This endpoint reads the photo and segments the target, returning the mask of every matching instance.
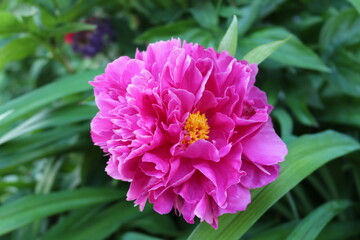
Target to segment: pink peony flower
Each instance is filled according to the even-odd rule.
[[[104,74],[98,76],[91,83],[94,87],[96,103],[100,111],[91,122],[91,133],[93,141],[111,156],[105,171],[113,178],[130,182],[127,200],[132,200],[143,209],[147,201],[153,204],[154,210],[161,214],[169,213],[173,208],[189,223],[194,223],[195,216],[217,228],[219,215],[244,211],[251,200],[250,189],[261,187],[275,180],[279,172],[279,162],[283,161],[287,151],[286,146],[274,131],[269,114],[273,107],[267,103],[266,94],[254,86],[257,65],[237,60],[226,52],[219,53],[211,48],[205,49],[197,44],[183,43],[178,39],[150,44],[145,52],[136,51],[135,59],[123,56],[108,65]]]

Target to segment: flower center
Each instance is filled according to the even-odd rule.
[[[188,117],[185,124],[184,129],[186,132],[184,138],[183,143],[187,144],[191,144],[200,139],[204,139],[204,140],[209,138],[209,136],[208,136],[210,128],[207,122],[207,118],[206,118],[205,114],[200,114],[199,110],[198,112],[194,113],[191,113]]]

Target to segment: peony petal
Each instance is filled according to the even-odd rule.
[[[242,143],[244,151],[243,152],[246,157],[251,161],[259,164],[266,165],[272,165],[285,160],[285,157],[287,153],[287,149],[286,146],[275,132],[270,121],[268,121],[265,125],[259,132],[259,133],[243,142]]]
[[[208,141],[200,139],[193,143],[189,145],[187,149],[180,156],[184,157],[196,159],[200,159],[209,160],[217,162],[220,161],[219,152],[215,146],[211,143]]]
[[[272,165],[268,166],[264,165],[262,166],[255,163],[253,163],[249,161],[243,161],[243,165],[241,169],[243,169],[246,173],[246,175],[241,178],[241,184],[247,188],[252,189],[261,187],[266,185],[274,181],[278,176],[280,168],[279,165]]]

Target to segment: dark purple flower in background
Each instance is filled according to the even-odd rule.
[[[71,44],[74,51],[83,55],[87,57],[93,57],[98,53],[108,44],[115,39],[115,34],[108,19],[104,19],[93,17],[86,19],[85,23],[97,25],[95,29],[90,31],[84,31],[73,33],[67,34],[65,37],[65,42]]]

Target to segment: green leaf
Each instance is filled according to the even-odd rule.
[[[89,90],[93,87],[87,81],[93,80],[94,76],[103,72],[103,69],[99,69],[97,70],[91,70],[86,72],[80,73],[62,78],[56,81],[41,88],[35,90],[31,92],[13,100],[7,103],[0,107],[0,126],[3,126],[19,118],[31,113],[36,109],[45,106],[53,101],[69,95]]]
[[[242,48],[238,48],[243,57],[247,52],[256,47],[260,45],[270,43],[276,41],[283,40],[291,35],[291,37],[286,44],[281,47],[273,54],[269,58],[281,63],[286,66],[290,66],[319,71],[324,72],[329,72],[328,68],[322,61],[315,52],[308,47],[303,44],[297,37],[293,35],[284,28],[276,27],[268,27],[257,31],[251,34],[250,36],[240,39],[239,44]]]
[[[145,213],[140,212],[138,208],[133,207],[133,204],[125,201],[121,201],[93,215],[87,221],[83,221],[79,224],[72,225],[62,224],[62,228],[58,228],[53,232],[50,231],[40,238],[40,240],[64,239],[81,240],[100,240],[105,239],[114,232],[120,228],[120,226],[135,219],[140,217],[144,217]],[[62,220],[66,222],[66,219]]]
[[[290,109],[296,117],[302,124],[315,127],[318,126],[317,120],[315,118],[310,111],[303,96],[302,92],[298,89],[290,89],[287,91],[286,98],[286,103],[289,107]]]
[[[250,63],[254,63],[259,64],[267,58],[279,48],[287,42],[291,37],[292,36],[290,36],[285,39],[273,42],[266,44],[261,45],[253,49],[244,56],[243,59],[248,61]]]
[[[68,23],[60,27],[55,28],[49,31],[50,36],[60,36],[64,35],[68,33],[73,33],[81,31],[88,31],[96,29],[96,25],[92,24],[78,23]]]
[[[194,8],[190,9],[190,11],[194,18],[200,26],[206,29],[208,29],[212,31],[216,30],[218,27],[218,16],[215,7],[209,2],[199,4]]]
[[[185,21],[180,21],[163,26],[155,27],[145,32],[141,35],[135,40],[138,43],[148,43],[165,40],[173,38],[179,38],[182,40],[186,40],[189,42],[195,42],[201,45],[209,47],[215,47],[215,40],[212,32],[202,28],[199,28],[195,21],[191,20],[183,20]]]
[[[293,121],[291,117],[287,111],[281,108],[276,108],[272,113],[272,114],[279,123],[280,125],[281,134],[281,138],[286,142],[289,142],[295,139],[296,137],[292,134],[293,130]]]
[[[360,233],[360,221],[346,221],[342,222],[334,222],[327,225],[321,232],[316,239],[319,240],[331,240],[348,239]],[[264,240],[262,239],[270,240],[274,240],[285,239],[291,232],[295,228],[297,221],[292,221],[287,223],[276,226],[266,230],[258,234],[253,237],[249,238],[249,240]]]
[[[235,56],[237,46],[238,36],[237,32],[238,28],[238,25],[236,16],[234,16],[232,21],[230,25],[220,43],[218,49],[219,52],[221,52],[225,50],[229,52],[232,56]]]
[[[239,16],[238,27],[238,36],[243,36],[251,27],[257,19],[258,18],[261,2],[265,0],[252,0],[248,6],[244,7],[239,11],[241,11],[241,15]]]
[[[191,29],[197,26],[195,22],[192,20],[183,20],[185,21],[180,21],[162,26],[156,27],[142,33],[135,41],[139,43],[147,42],[153,42],[183,35],[184,34],[190,29]]]
[[[70,191],[65,191],[47,194],[29,195],[8,204],[6,204],[0,207],[0,235],[11,231],[32,222],[55,214],[73,209],[111,201],[119,198],[123,194],[120,190],[101,188],[99,189],[95,188],[90,188],[86,189],[82,189]]]
[[[359,41],[360,33],[360,20],[359,15],[354,8],[350,8],[344,10],[337,14],[335,14],[329,18],[323,26],[320,33],[319,44],[324,56],[324,57],[328,57],[334,53],[335,49],[341,46],[347,45],[351,45]]]
[[[0,12],[0,35],[5,35],[9,34],[18,33],[25,31],[26,31],[26,26],[20,21],[12,14],[8,12]]]
[[[358,142],[346,135],[329,130],[321,133],[310,135],[303,135],[288,145],[289,153],[285,161],[281,165],[282,168],[278,179],[274,182],[263,188],[255,190],[252,194],[253,200],[246,211],[235,214],[228,214],[220,217],[219,222],[219,229],[215,230],[206,223],[200,223],[188,239],[228,239],[226,240],[238,239],[246,233],[249,228],[275,203],[290,190],[310,174],[317,169],[328,162],[339,157],[360,149],[360,146]]]
[[[360,99],[355,99],[331,98],[326,104],[325,110],[320,112],[319,117],[320,121],[339,124],[351,126],[360,127]]]
[[[139,240],[160,240],[163,238],[160,238],[149,236],[145,234],[136,232],[127,232],[129,233],[125,233],[121,239],[122,240],[136,240],[134,239]]]
[[[296,225],[296,221],[292,221],[290,222],[273,227],[262,232],[249,239],[252,240],[264,240],[262,239],[270,240],[274,240],[285,239],[291,231]]]
[[[65,131],[62,127],[52,130],[36,134],[26,138],[12,141],[1,147],[0,152],[0,173],[9,171],[17,166],[25,164],[38,159],[60,153],[65,153],[69,151],[77,149],[85,144],[89,142],[79,141],[77,136],[80,132],[89,131],[89,126],[85,125],[81,126],[67,126]]]
[[[98,110],[96,106],[82,105],[72,105],[57,109],[51,112],[47,109],[33,116],[19,125],[15,127],[13,127],[7,132],[0,137],[0,145],[17,137],[22,136],[27,133],[39,129],[60,126],[67,125],[78,122],[86,120],[93,118]]]
[[[360,221],[346,221],[342,222],[337,222],[331,223],[325,227],[325,228],[319,235],[316,239],[319,240],[329,240],[350,239],[356,239],[356,237],[360,232]]]
[[[4,66],[7,62],[21,60],[29,56],[34,52],[38,45],[39,44],[37,40],[31,37],[25,37],[21,38],[17,38],[11,41],[4,46],[0,49],[0,69],[4,67]]]
[[[351,3],[352,3],[355,8],[358,12],[360,15],[360,0],[347,0]]]
[[[306,217],[300,222],[287,238],[287,240],[298,240],[307,239],[309,240],[316,239],[319,234],[327,224],[333,218],[343,210],[350,206],[350,202],[345,200],[340,201],[332,201],[325,204],[314,210]]]

